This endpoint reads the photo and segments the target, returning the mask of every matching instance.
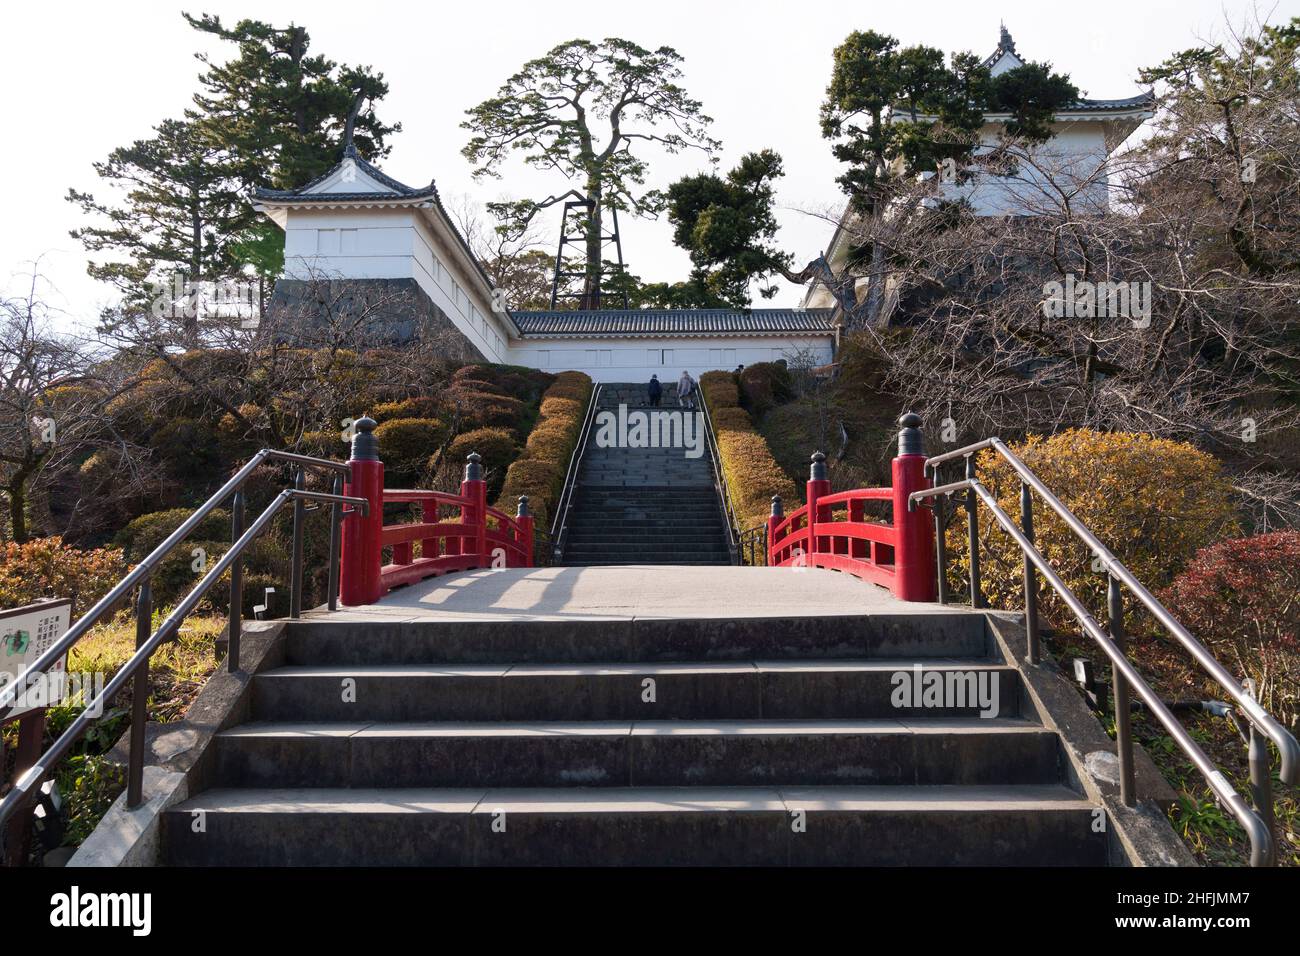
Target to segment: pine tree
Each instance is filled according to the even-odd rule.
[[[195,29],[237,44],[239,54],[223,64],[198,54],[206,69],[200,76],[202,89],[182,119],[160,122],[153,137],[118,149],[93,167],[102,180],[123,194],[114,203],[71,188],[67,198],[98,221],[72,232],[91,253],[108,253],[109,261],[91,261],[89,275],[112,283],[123,296],[122,307],[105,317],[108,324],[139,314],[157,294],[157,286],[183,282],[215,282],[252,272],[266,281],[275,278],[283,268],[282,233],[253,209],[251,194],[256,187],[282,188],[303,185],[336,164],[348,134],[362,157],[373,161],[387,154],[386,138],[401,128],[378,120],[374,104],[388,92],[383,78],[366,67],[342,66],[323,56],[310,54],[310,37],[302,26],[277,27],[246,19],[227,29],[216,16],[185,17]],[[184,322],[185,340],[192,342],[196,330],[192,317]]]

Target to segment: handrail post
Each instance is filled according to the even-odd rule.
[[[941,604],[947,604],[949,599],[948,583],[946,578],[947,562],[946,527],[947,495],[938,495],[933,500],[933,507],[935,535],[936,568],[937,588],[937,601]],[[935,481],[939,477],[936,472]]]
[[[327,604],[329,610],[333,611],[338,609],[339,587],[342,510],[342,503],[335,501],[330,506],[330,529],[328,559]],[[331,493],[340,496],[344,494],[344,482],[341,474],[335,474],[331,486]]]
[[[369,503],[367,514],[352,511],[343,524],[340,593],[341,602],[349,607],[375,603],[383,593],[381,573],[383,523],[383,502],[384,468],[379,456],[378,442],[373,433],[377,423],[369,417],[364,417],[354,423],[355,430],[349,462],[350,476],[346,489],[347,495],[366,499]]]
[[[969,579],[971,594],[972,608],[985,608],[986,604],[981,585],[981,575],[978,526],[978,501],[976,492],[973,487],[967,491],[966,506],[968,525],[969,567]],[[965,477],[972,482],[977,478],[974,453],[965,457]]]
[[[531,569],[534,565],[534,518],[530,513],[528,507],[529,500],[527,495],[520,495],[517,502],[516,521],[518,529],[518,537],[523,555],[523,567]]]
[[[1254,808],[1271,837],[1270,852],[1264,865],[1275,866],[1277,845],[1271,769],[1271,756],[1268,737],[1248,718],[1248,759],[1250,786]],[[1248,678],[1242,685],[1253,701],[1257,699],[1255,681]]]
[[[229,612],[228,617],[227,652],[227,670],[232,673],[239,671],[240,649],[242,630],[243,583],[243,556],[236,557],[231,567]],[[233,496],[231,508],[232,546],[237,543],[244,533],[246,520],[244,491],[241,487]]]
[[[297,619],[301,617],[303,594],[305,512],[305,501],[301,498],[296,498],[293,503],[292,524],[291,580],[290,585],[290,619]],[[305,490],[305,471],[301,465],[296,468],[293,487],[299,491]]]
[[[783,503],[780,495],[773,495],[771,499],[771,509],[766,528],[767,538],[767,546],[766,565],[775,565],[776,541],[776,528],[784,520]]]
[[[818,504],[818,499],[831,494],[831,485],[828,479],[824,454],[820,451],[815,451],[811,457],[810,464],[810,477],[806,484],[806,516],[808,535],[807,555],[816,555],[819,551],[819,545],[815,530],[815,524],[823,519],[823,510]],[[829,519],[829,513],[824,516]]]
[[[471,525],[474,532],[473,552],[476,556],[479,567],[490,567],[491,561],[487,546],[487,521],[486,486],[482,477],[481,458],[477,453],[472,452],[468,455],[460,492],[462,496],[470,499],[473,503],[470,507],[471,513],[466,519]]]
[[[910,494],[930,487],[931,483],[925,472],[925,457],[920,415],[906,413],[899,418],[898,454],[892,461],[892,504],[894,539],[894,595],[902,601],[929,602],[935,600],[935,580],[932,572],[935,565],[934,544],[930,523],[920,506],[912,507]]]
[[[1112,694],[1115,714],[1117,745],[1119,764],[1121,801],[1127,806],[1135,806],[1135,782],[1131,725],[1130,698],[1128,683],[1118,668],[1113,667],[1113,687]],[[1112,574],[1108,574],[1108,593],[1107,604],[1110,635],[1116,649],[1121,655],[1125,654],[1126,637],[1123,616],[1123,600],[1119,580]]]
[[[1040,662],[1040,643],[1038,605],[1038,587],[1037,574],[1027,552],[1024,555],[1024,598],[1027,640],[1027,661],[1032,665]],[[1029,484],[1022,481],[1020,499],[1022,531],[1029,542],[1034,543],[1034,533],[1031,490]]]
[[[143,800],[143,773],[149,685],[149,661],[146,656],[133,675],[128,767],[127,807],[132,809],[140,805]],[[151,579],[147,577],[141,581],[136,607],[136,649],[141,648],[152,635],[152,602]]]

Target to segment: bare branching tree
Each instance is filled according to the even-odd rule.
[[[1300,32],[1293,28],[1261,30],[1226,47],[1182,53],[1146,77],[1162,85],[1154,137],[1126,152],[1091,162],[1009,140],[971,160],[971,179],[1014,187],[1021,216],[977,216],[967,203],[941,203],[932,179],[897,183],[883,213],[846,222],[853,247],[887,249],[883,287],[894,322],[866,326],[855,335],[878,356],[888,389],[935,423],[950,419],[952,440],[1080,426],[1142,432],[1194,442],[1230,462],[1266,527],[1297,511],[1283,500],[1300,463],[1296,402],[1300,386],[1300,133],[1296,49]],[[831,274],[822,262],[828,288],[852,306],[862,271]],[[1109,193],[1109,212],[1097,202]]]
[[[91,503],[98,509],[108,508],[117,499],[135,494],[146,480],[140,462],[145,452],[117,430],[109,413],[110,404],[133,384],[129,369],[98,360],[91,349],[73,337],[54,332],[54,312],[48,304],[46,282],[34,265],[24,294],[0,301],[0,490],[7,504],[4,523],[13,542],[24,543],[37,533],[75,534],[83,511]],[[97,458],[93,503],[74,496],[67,503],[57,500],[59,487],[93,458]]]

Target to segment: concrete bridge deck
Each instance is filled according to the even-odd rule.
[[[307,617],[327,616],[332,620],[592,620],[805,617],[889,613],[941,612],[963,613],[964,608],[901,602],[884,589],[845,574],[818,568],[801,569],[727,566],[677,567],[654,565],[483,570],[434,578],[390,592],[374,605],[331,612],[313,611]]]

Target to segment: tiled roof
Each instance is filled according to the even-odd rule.
[[[1154,105],[1155,96],[1152,90],[1132,97],[1116,99],[1079,99],[1072,104],[1063,108],[1062,112],[1077,111],[1101,111],[1131,109],[1149,109]]]
[[[513,311],[512,316],[524,336],[620,336],[643,335],[728,335],[831,334],[831,309],[757,309],[745,311],[718,309],[539,311]]]
[[[258,188],[254,190],[254,199],[309,201],[327,202],[341,200],[354,200],[439,198],[433,181],[426,187],[410,187],[388,176],[360,156],[353,143],[348,143],[343,154],[343,162],[350,158],[362,172],[391,191],[387,193],[366,191],[351,193],[344,192],[308,193],[310,189],[331,177],[342,166],[342,161],[320,176],[298,188],[287,190],[277,190]]]
[[[1100,112],[1116,110],[1141,109],[1149,109],[1153,106],[1155,97],[1153,92],[1149,91],[1132,97],[1116,99],[1096,99],[1080,98],[1068,106],[1062,108],[1059,112]],[[1005,55],[1010,54],[1023,64],[1024,59],[1018,52],[1011,36],[1005,25],[1000,25],[999,45],[981,64],[986,68],[992,67]]]

